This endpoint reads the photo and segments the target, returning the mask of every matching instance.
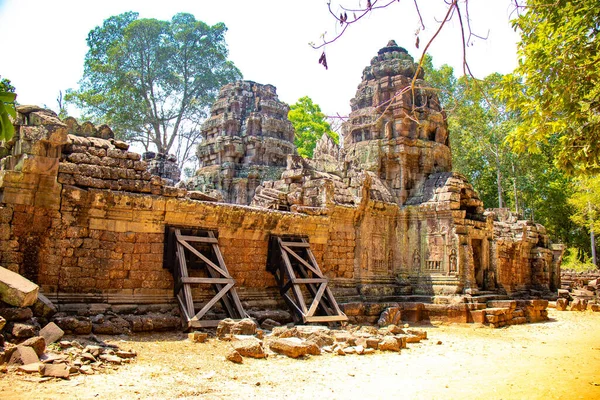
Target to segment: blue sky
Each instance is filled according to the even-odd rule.
[[[391,38],[417,59],[422,51],[415,48],[415,32],[420,24],[412,0],[401,0],[390,7],[376,12],[350,28],[340,40],[326,47],[329,71],[317,63],[320,52],[309,47],[308,42],[318,42],[322,33],[334,34],[339,28],[328,12],[326,0],[257,0],[253,1],[235,0],[171,0],[167,1],[139,0],[107,0],[96,2],[76,0],[0,0],[0,36],[1,40],[0,75],[11,80],[17,90],[19,103],[45,105],[56,110],[59,91],[76,87],[82,75],[84,57],[87,51],[86,38],[89,31],[109,17],[127,11],[138,11],[142,18],[170,19],[177,12],[189,12],[209,24],[224,22],[229,29],[226,37],[231,58],[247,79],[275,85],[281,100],[291,104],[304,95],[310,96],[328,114],[348,114],[350,100],[360,82],[362,71],[379,49]],[[510,28],[509,17],[512,10],[510,0],[470,0],[472,28],[478,35],[487,36],[487,41],[475,38],[468,50],[468,60],[476,77],[483,77],[493,72],[508,73],[516,66],[516,42],[519,36]],[[436,66],[446,63],[462,72],[462,49],[456,22],[450,22],[430,48]],[[434,34],[439,19],[445,14],[444,0],[421,0],[420,5],[426,28],[420,35],[421,46]],[[354,6],[359,0],[344,1]]]

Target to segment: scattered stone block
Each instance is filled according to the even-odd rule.
[[[53,343],[61,339],[64,335],[64,331],[57,325],[53,322],[50,322],[40,330],[40,336],[44,337],[46,345]]]
[[[244,357],[259,358],[267,358],[263,347],[263,343],[259,340],[254,338],[255,339],[247,339],[239,341],[231,342],[234,348],[240,355]]]
[[[231,333],[235,335],[255,335],[257,327],[255,322],[249,318],[245,318],[235,323],[231,329]]]
[[[235,325],[235,321],[229,318],[225,318],[227,319],[222,320],[219,322],[216,330],[216,334],[217,338],[222,339],[231,334],[233,326]]]
[[[69,378],[70,371],[70,367],[66,364],[43,364],[40,368],[40,374],[45,377],[53,377],[65,379]]]
[[[26,346],[18,345],[10,357],[9,364],[18,365],[24,365],[36,363],[40,361],[34,349],[30,347]]]
[[[600,304],[594,303],[592,303],[588,302],[587,309],[588,311],[599,312],[600,312]]]
[[[33,305],[37,299],[39,288],[36,284],[32,282],[20,275],[0,266],[0,300],[15,307],[27,307]]]
[[[189,340],[193,342],[199,343],[203,343],[207,340],[208,336],[208,334],[204,332],[194,331],[196,332],[190,332],[188,335]]]
[[[556,299],[556,310],[559,311],[564,311],[567,309],[568,303],[568,299],[563,297]]]
[[[570,311],[585,311],[587,307],[587,300],[579,298],[575,298],[571,303],[570,307]]]
[[[269,349],[277,353],[285,355],[292,358],[297,358],[305,356],[308,352],[308,345],[298,338],[279,338],[269,343]]]
[[[282,325],[278,322],[269,318],[267,318],[261,323],[261,327],[266,330],[271,330],[275,327],[281,326]]]
[[[34,363],[30,364],[22,365],[18,367],[18,370],[22,372],[29,373],[39,373],[40,368],[43,364],[39,362],[38,363]]]
[[[377,350],[379,346],[381,339],[376,337],[370,337],[372,338],[367,338],[366,341],[367,348]]]
[[[399,352],[401,348],[401,344],[399,342],[395,337],[391,336],[384,336],[378,345],[379,350],[384,351],[390,351]]]
[[[6,324],[7,321],[6,320],[3,316],[0,316],[0,332],[3,329]]]
[[[98,357],[102,360],[109,363],[118,365],[122,364],[123,360],[119,357],[115,355],[107,354],[102,354]]]
[[[233,349],[226,355],[226,359],[232,362],[240,364],[243,363],[243,358],[241,354],[237,351],[234,349]]]
[[[46,343],[44,337],[40,336],[34,336],[21,343],[22,346],[27,346],[33,348],[37,355],[40,356],[45,352],[46,348]]]
[[[114,354],[119,357],[123,359],[128,359],[135,358],[137,355],[138,354],[134,351],[129,351],[119,350]]]

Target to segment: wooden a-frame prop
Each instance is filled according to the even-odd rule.
[[[218,240],[213,231],[208,230],[167,227],[167,248],[165,252],[165,266],[172,269],[174,280],[174,291],[180,307],[183,321],[187,329],[217,326],[220,320],[201,320],[205,315],[219,301],[230,318],[239,319],[247,317],[234,286],[235,282],[228,272],[218,245]],[[208,285],[213,287],[216,294],[196,314],[192,292],[192,285]],[[206,277],[189,277],[188,266],[206,271]]]
[[[279,236],[271,236],[269,244],[269,255],[267,269],[274,274],[282,296],[292,311],[293,316],[296,323],[325,323],[347,321],[347,317],[340,309],[328,285],[328,279],[321,271],[310,248],[310,245],[306,239],[301,237]]]

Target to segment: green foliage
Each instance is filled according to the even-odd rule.
[[[453,169],[467,176],[487,207],[497,207],[501,195],[504,207],[510,208],[527,218],[532,219],[544,225],[554,240],[582,249],[588,248],[588,240],[585,230],[577,226],[569,217],[575,211],[567,201],[573,190],[572,180],[553,165],[550,145],[541,146],[538,154],[514,152],[505,139],[522,121],[519,114],[507,108],[503,98],[498,95],[497,89],[503,80],[503,75],[493,74],[480,81],[467,77],[455,78],[452,68],[446,65],[439,68],[434,67],[431,58],[427,56],[425,60],[426,81],[442,93],[441,101],[447,113],[453,159]]]
[[[8,116],[16,118],[16,112],[15,107],[16,99],[15,88],[8,79],[2,78],[0,81],[0,141],[6,141],[11,139],[14,134],[14,127]]]
[[[306,96],[299,99],[295,104],[291,105],[288,117],[295,129],[295,144],[301,157],[312,158],[316,143],[325,133],[332,138],[336,144],[340,142],[338,136],[331,128],[330,124],[326,121],[326,117],[317,104],[313,103],[312,99]]]
[[[575,211],[571,217],[572,221],[578,225],[595,232],[600,232],[600,175],[594,176],[582,176],[575,180],[575,191],[568,201]]]
[[[577,1],[559,0],[551,4],[546,0],[527,0],[526,12],[513,21],[513,26],[521,32],[519,47],[520,62],[514,73],[505,77],[502,95],[510,109],[521,112],[522,120],[509,135],[508,140],[515,150],[539,153],[545,143],[552,144],[555,163],[565,171],[576,174],[585,171],[600,171],[600,72],[600,16],[598,0],[581,0]]]
[[[592,263],[589,257],[579,251],[575,248],[568,248],[563,256],[561,265],[561,269],[566,270],[572,270],[578,272],[585,272],[593,270],[596,270],[596,266]]]
[[[138,13],[129,12],[108,18],[89,33],[87,40],[89,49],[85,59],[85,67],[79,90],[67,92],[66,101],[77,105],[96,121],[107,122],[121,139],[142,143],[146,148],[153,147],[159,152],[168,153],[175,143],[188,142],[188,153],[196,138],[191,136],[198,130],[192,128],[206,117],[209,106],[213,103],[219,88],[225,84],[241,78],[241,73],[227,57],[228,52],[225,40],[226,27],[222,22],[211,26],[195,19],[193,15],[183,13],[175,15],[170,22],[153,19],[138,19]]]

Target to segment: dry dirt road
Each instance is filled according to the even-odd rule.
[[[221,399],[269,398],[306,399],[600,399],[600,313],[560,312],[550,310],[551,321],[496,329],[466,324],[454,324],[423,327],[428,331],[429,339],[418,344],[411,344],[400,353],[338,356],[327,354],[297,361],[279,355],[265,359],[247,359],[240,365],[223,360],[230,344],[212,339],[202,345],[189,342],[183,334],[175,333],[130,336],[117,338],[103,337],[106,341],[138,352],[137,361],[106,373],[89,376],[75,376],[68,380],[54,380],[40,383],[37,378],[12,372],[0,374],[0,399],[143,399],[188,398]]]

